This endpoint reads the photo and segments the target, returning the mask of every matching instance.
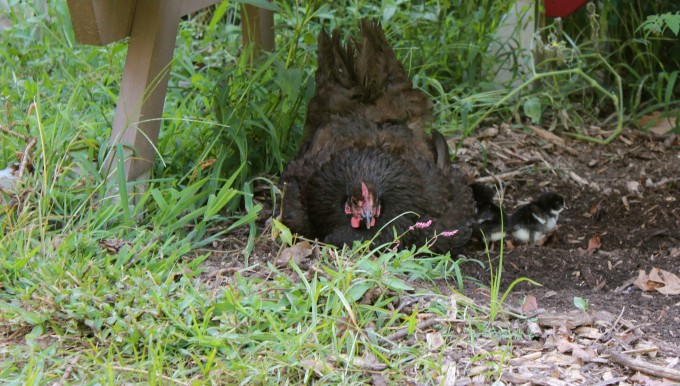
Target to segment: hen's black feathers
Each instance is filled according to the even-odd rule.
[[[396,59],[379,24],[363,21],[361,25],[361,39],[343,46],[337,31],[331,36],[322,31],[319,36],[319,63],[316,75],[317,90],[308,107],[304,141],[297,157],[288,164],[282,176],[284,187],[282,220],[291,230],[307,237],[338,245],[373,238],[380,229],[389,224],[377,237],[376,243],[393,241],[393,226],[398,235],[404,234],[400,245],[422,244],[442,232],[459,230],[449,238],[439,234],[433,248],[440,251],[459,250],[470,238],[474,206],[470,190],[457,170],[450,165],[448,146],[444,138],[434,130],[431,136],[422,131],[431,116],[431,103],[424,93],[414,89],[402,65]],[[362,183],[368,186],[380,209],[373,227],[352,227],[345,207],[348,198]],[[415,223],[432,220],[428,228],[408,230]]]

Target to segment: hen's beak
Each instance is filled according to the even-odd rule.
[[[363,216],[364,214],[364,220],[366,227],[366,229],[370,229],[373,223],[372,212],[372,205],[365,205],[363,209],[364,211]]]

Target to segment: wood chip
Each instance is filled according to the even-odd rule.
[[[550,142],[560,146],[565,146],[566,142],[564,139],[558,136],[551,132],[533,125],[527,126],[537,135],[543,139]]]
[[[558,327],[565,325],[570,329],[586,325],[592,325],[592,318],[586,313],[580,310],[566,313],[546,313],[538,315],[538,323],[542,326]]]

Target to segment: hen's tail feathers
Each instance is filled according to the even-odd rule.
[[[357,108],[356,94],[358,90],[354,64],[355,48],[352,44],[343,45],[340,41],[340,35],[338,31],[334,32],[332,38],[323,29],[318,36],[318,67],[315,75],[316,91],[314,96],[308,105],[307,116],[305,124],[305,138],[311,138],[315,130],[325,125],[333,114],[344,114]]]
[[[318,38],[318,67],[315,78],[316,82],[316,92],[308,107],[307,120],[305,124],[306,138],[310,138],[315,130],[330,121],[332,115],[345,115],[362,114],[366,119],[378,123],[394,122],[406,124],[413,129],[421,129],[430,121],[432,114],[432,104],[426,94],[414,88],[403,66],[396,58],[379,23],[365,20],[360,23],[361,38],[342,44],[338,29],[330,37],[323,29]]]
[[[362,98],[376,108],[375,112],[369,110],[369,114],[374,113],[373,119],[379,122],[393,122],[406,123],[411,129],[422,129],[432,118],[432,105],[427,95],[421,91],[414,89],[411,80],[408,76],[403,65],[397,59],[391,47],[387,41],[383,30],[379,23],[365,20],[361,24],[361,42],[357,43],[357,52],[356,71],[362,90]]]
[[[397,60],[391,47],[387,41],[381,26],[377,23],[365,20],[360,24],[361,39],[356,42],[357,50],[356,71],[362,90],[364,100],[372,102],[387,92],[395,92],[407,91],[411,89],[411,83],[402,64]]]

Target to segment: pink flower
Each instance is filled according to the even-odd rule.
[[[396,242],[394,244],[393,248],[390,250],[393,252],[397,252],[398,250],[398,248],[400,244],[400,240],[396,240]]]
[[[432,220],[428,220],[427,222],[417,222],[412,226],[409,227],[410,232],[411,231],[415,229],[423,229],[427,228],[432,224]]]
[[[454,230],[441,232],[440,235],[446,237],[451,237],[458,233],[458,230],[456,229]]]

